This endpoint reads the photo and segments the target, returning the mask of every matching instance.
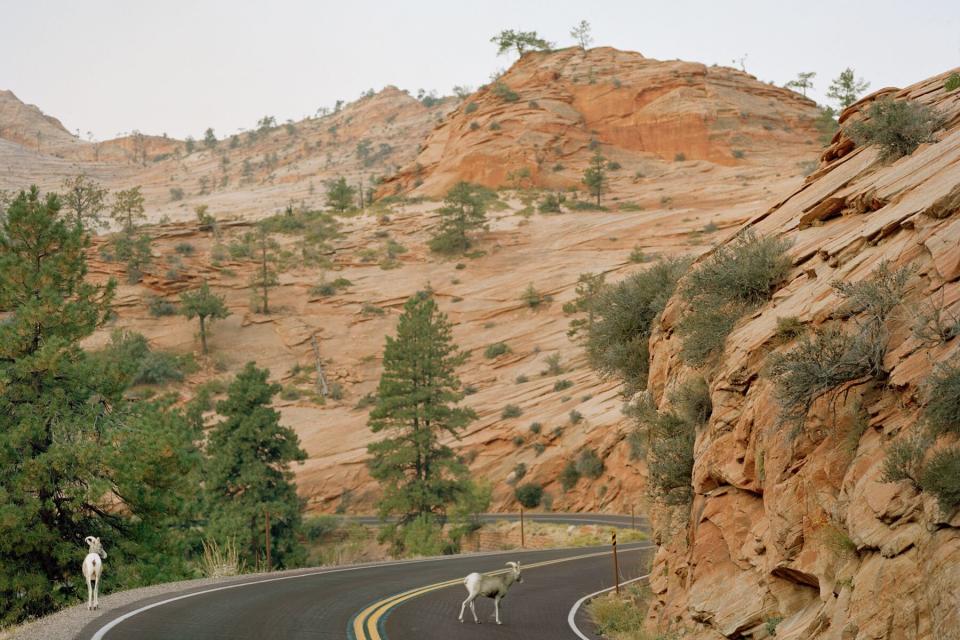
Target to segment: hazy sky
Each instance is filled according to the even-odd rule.
[[[960,64],[960,0],[780,1],[594,0],[506,1],[496,0],[392,1],[346,0],[328,1],[166,0],[147,2],[136,0],[0,0],[4,25],[0,39],[0,85],[61,120],[67,128],[104,139],[136,128],[146,133],[199,136],[210,125],[222,136],[250,126],[262,115],[298,119],[340,99],[355,100],[364,90],[392,84],[415,92],[420,87],[446,93],[456,84],[476,86],[487,81],[491,72],[513,63],[513,56],[498,57],[489,37],[504,27],[534,30],[559,45],[570,45],[569,28],[584,17],[592,23],[596,45],[610,45],[660,59],[679,59],[728,65],[746,54],[745,68],[760,79],[783,84],[799,71],[816,71],[814,98],[821,101],[827,85],[844,67],[851,66],[875,88],[906,85]]]

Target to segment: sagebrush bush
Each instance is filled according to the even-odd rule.
[[[549,355],[545,358],[545,362],[548,368],[541,372],[544,375],[559,375],[563,373],[564,369],[561,363],[561,355],[558,353],[554,353]]]
[[[648,602],[651,597],[649,587],[632,585],[625,589],[623,595],[613,593],[609,593],[590,600],[586,607],[601,636],[620,640],[657,640],[644,631],[648,608]],[[666,636],[656,636],[665,640]]]
[[[775,332],[775,337],[784,342],[788,342],[803,335],[806,330],[806,326],[796,316],[789,316],[785,317],[778,317]]]
[[[513,471],[514,477],[514,482],[517,482],[525,476],[527,472],[527,467],[525,463],[520,462],[515,466]]]
[[[539,422],[532,422],[529,428],[531,432],[536,435],[541,433],[542,428],[542,424]]]
[[[493,359],[505,354],[511,353],[510,347],[504,342],[498,342],[488,346],[485,350],[484,353],[485,358],[489,359]]]
[[[935,452],[924,466],[920,480],[920,485],[923,490],[934,495],[937,499],[942,511],[948,514],[960,506],[960,447],[955,446]]]
[[[302,531],[307,540],[311,542],[316,542],[325,539],[336,531],[340,527],[340,522],[339,518],[329,515],[322,515],[304,519]]]
[[[760,236],[749,230],[740,234],[731,242],[720,246],[688,275],[680,292],[689,309],[677,327],[683,340],[681,356],[689,364],[700,365],[723,346],[724,341],[736,322],[744,313],[769,299],[777,285],[784,281],[791,266],[791,259],[787,254],[790,244],[787,240]]]
[[[928,401],[923,414],[928,428],[933,435],[960,434],[960,357],[956,357],[950,361],[941,363],[936,366],[928,381]]]
[[[903,480],[908,480],[915,486],[919,488],[923,469],[923,462],[926,452],[930,445],[930,441],[922,434],[915,434],[891,443],[887,449],[883,465],[881,478],[882,482],[895,482]]]
[[[830,285],[844,301],[837,313],[840,317],[848,317],[862,314],[866,320],[885,321],[896,307],[903,301],[908,282],[914,271],[910,266],[893,270],[890,262],[885,260],[866,278],[857,282],[836,281]]]
[[[565,466],[561,472],[560,479],[561,485],[564,491],[568,491],[575,487],[580,478],[580,474],[578,470],[575,462],[571,460]]]
[[[521,416],[523,412],[521,408],[517,405],[513,404],[508,404],[503,408],[501,416],[504,419],[508,419],[517,417]]]
[[[686,259],[663,260],[615,285],[605,286],[589,305],[588,312],[593,320],[586,327],[585,349],[591,366],[603,375],[615,375],[623,381],[626,393],[631,393],[646,386],[649,364],[649,340],[654,322],[662,311],[673,292],[680,277],[690,264]]]
[[[158,296],[151,296],[148,300],[147,305],[148,311],[152,317],[162,317],[176,315],[177,313],[177,307],[172,303]]]
[[[543,295],[536,289],[531,282],[521,295],[521,299],[528,308],[533,309],[539,308],[544,301]]]
[[[580,454],[575,465],[579,476],[595,479],[599,478],[603,473],[605,467],[602,459],[600,458],[595,449],[584,449]]]
[[[583,414],[576,410],[571,410],[569,413],[569,420],[572,425],[576,425],[583,421]]]
[[[565,390],[573,386],[574,383],[572,381],[565,379],[559,380],[554,383],[553,391],[557,392]]]
[[[795,348],[785,353],[774,353],[768,358],[767,373],[776,383],[776,394],[781,406],[781,416],[790,419],[803,419],[815,400],[844,382],[855,380],[870,373],[870,362],[862,357],[864,349],[858,336],[849,336],[835,329],[818,329],[811,335],[803,336]]]
[[[880,159],[886,161],[891,161],[910,154],[922,143],[932,141],[934,132],[944,126],[944,118],[931,108],[911,100],[893,100],[889,98],[883,98],[871,104],[867,112],[867,118],[851,125],[844,130],[858,146],[877,145],[880,149]]]
[[[939,301],[923,302],[914,312],[914,321],[911,327],[912,335],[925,346],[931,347],[947,342],[960,334],[960,318],[945,308],[941,297]]]
[[[638,445],[646,440],[649,477],[649,490],[654,498],[672,506],[687,504],[692,500],[693,492],[691,484],[694,460],[694,446],[697,428],[708,421],[713,409],[706,381],[698,377],[687,381],[676,389],[669,397],[670,409],[658,413],[649,402],[639,402],[630,410],[637,420],[640,433]]]

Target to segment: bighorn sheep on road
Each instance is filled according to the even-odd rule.
[[[102,561],[101,557],[106,558],[107,556],[101,544],[100,539],[92,536],[89,536],[84,539],[89,547],[89,551],[82,564],[82,571],[87,583],[88,591],[88,599],[87,606],[88,610],[97,609],[99,605],[98,600],[98,595],[99,583],[102,572]]]
[[[477,597],[482,596],[494,599],[496,624],[501,624],[499,613],[499,603],[505,597],[510,586],[515,582],[523,582],[519,562],[508,562],[505,564],[511,567],[511,571],[497,575],[486,575],[478,573],[470,573],[464,580],[464,584],[468,591],[468,598],[462,603],[459,620],[462,624],[466,605],[469,604],[475,623],[479,624],[474,602]]]

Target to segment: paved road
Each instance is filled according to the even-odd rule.
[[[278,575],[241,578],[225,584],[156,597],[106,613],[81,631],[81,640],[175,640],[316,639],[399,640],[429,638],[474,638],[484,629],[483,638],[522,638],[556,640],[575,637],[565,621],[571,605],[583,595],[611,584],[613,578],[608,547],[489,553],[328,569],[312,569]],[[504,626],[461,624],[455,619],[466,593],[460,581],[470,571],[490,572],[502,569],[506,560],[519,560],[524,567],[524,582],[513,586],[501,613]],[[641,574],[650,543],[621,544],[621,573],[625,579]],[[492,600],[478,603],[478,615],[487,616],[492,612]],[[441,586],[454,580],[452,587]]]

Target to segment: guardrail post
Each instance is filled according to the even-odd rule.
[[[616,531],[611,532],[611,539],[613,560],[613,564],[615,583],[615,589],[618,596],[620,593],[620,588],[619,573],[617,551],[617,538]]]

